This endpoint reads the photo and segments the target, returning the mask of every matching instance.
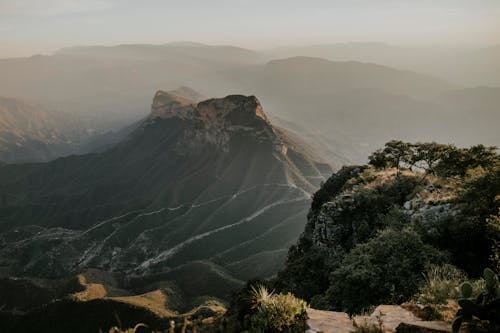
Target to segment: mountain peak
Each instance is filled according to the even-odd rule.
[[[156,92],[153,101],[151,108],[151,117],[154,118],[158,117],[161,118],[170,118],[172,117],[187,118],[191,117],[191,114],[195,106],[196,101],[185,97],[175,91],[163,91],[161,90]]]
[[[228,125],[243,126],[248,126],[253,127],[263,122],[269,125],[269,121],[263,110],[259,100],[254,96],[230,95],[223,98],[210,99],[199,103],[197,106],[195,113],[200,119],[206,122],[208,121],[223,122]]]
[[[209,99],[196,103],[205,97],[188,87],[182,87],[171,91],[157,91],[154,97],[151,109],[151,118],[170,118],[175,117],[183,119],[190,119],[202,121],[207,126],[219,125],[223,127],[233,126],[248,127],[255,127],[264,124],[271,124],[264,112],[259,100],[255,96],[231,95],[221,98]]]
[[[271,142],[279,151],[283,150],[281,141],[276,134],[273,127],[264,112],[261,103],[255,96],[231,95],[221,98],[209,99],[198,103],[194,100],[186,97],[196,96],[190,88],[180,88],[173,91],[158,91],[154,98],[150,118],[153,120],[157,118],[164,119],[175,118],[184,120],[189,124],[179,145],[179,151],[200,147],[206,142],[217,146],[226,152],[229,148],[229,142],[234,135],[242,135],[248,137],[252,137],[259,142]]]

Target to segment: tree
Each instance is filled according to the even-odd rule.
[[[399,170],[402,166],[403,163],[407,163],[412,160],[412,152],[410,144],[397,140],[393,140],[386,143],[384,149],[375,151],[369,158],[370,164],[377,168],[393,167]]]
[[[428,173],[432,174],[436,174],[436,167],[440,161],[453,151],[455,150],[455,147],[451,145],[441,144],[434,142],[428,143],[418,143],[413,145],[414,149],[414,155],[412,159],[413,164],[424,169]]]
[[[454,147],[441,157],[441,159],[436,166],[436,171],[440,176],[451,177],[464,177],[470,169],[481,168],[487,170],[494,168],[500,161],[499,153],[497,155],[497,147],[491,146],[490,148],[483,145],[477,145],[469,148],[461,148],[459,149]]]

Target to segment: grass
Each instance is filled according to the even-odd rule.
[[[459,296],[458,286],[467,279],[466,274],[452,265],[444,264],[446,265],[432,266],[424,273],[424,282],[420,287],[418,293],[413,298],[413,302],[405,303],[405,308],[411,311],[420,318],[427,321],[440,320],[449,321],[453,320],[454,314],[458,308],[456,300]]]
[[[424,284],[420,287],[419,293],[416,298],[417,302],[428,305],[431,304],[446,304],[451,299],[456,299],[458,296],[458,286],[467,279],[464,273],[452,265],[442,265],[440,266],[431,266],[424,275],[425,280]]]

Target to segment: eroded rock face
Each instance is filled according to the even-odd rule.
[[[287,148],[276,134],[267,117],[258,99],[254,96],[232,95],[226,97],[206,100],[199,103],[181,96],[175,92],[157,91],[152,105],[150,119],[159,119],[177,118],[189,121],[191,125],[184,138],[179,144],[179,151],[186,149],[193,149],[206,143],[214,145],[224,151],[228,151],[230,139],[236,134],[250,136],[260,142],[271,142],[277,152],[286,155]]]
[[[172,92],[158,91],[155,95],[151,108],[151,118],[169,118],[173,117],[186,118],[192,118],[192,112],[195,107],[195,102],[178,95]]]

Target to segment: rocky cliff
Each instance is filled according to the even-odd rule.
[[[289,251],[285,270],[278,274],[277,283],[281,289],[290,291],[312,303],[315,307],[340,311],[357,312],[369,306],[391,302],[400,303],[417,293],[424,272],[433,265],[453,264],[473,277],[486,267],[499,265],[497,244],[500,240],[497,223],[500,204],[498,200],[498,187],[500,183],[498,155],[494,149],[477,146],[467,149],[441,145],[442,154],[439,163],[441,171],[422,172],[406,168],[375,167],[367,165],[346,166],[330,177],[314,195],[304,231],[296,245],[292,246]],[[409,145],[406,147],[420,147],[422,156],[431,156],[431,152],[421,148],[438,146],[434,143]],[[412,155],[415,165],[427,165],[420,162],[418,155]]]
[[[184,133],[184,137],[178,144],[178,151],[191,150],[208,143],[225,152],[229,151],[229,143],[232,137],[236,135],[250,136],[261,143],[267,142],[273,144],[276,150],[285,154],[287,150],[283,140],[278,136],[264,112],[259,100],[254,96],[231,95],[224,98],[210,99],[197,103],[180,95],[177,91],[158,91],[155,95],[151,109],[150,120],[153,121],[157,118],[162,119],[175,118],[192,121],[192,127]]]

